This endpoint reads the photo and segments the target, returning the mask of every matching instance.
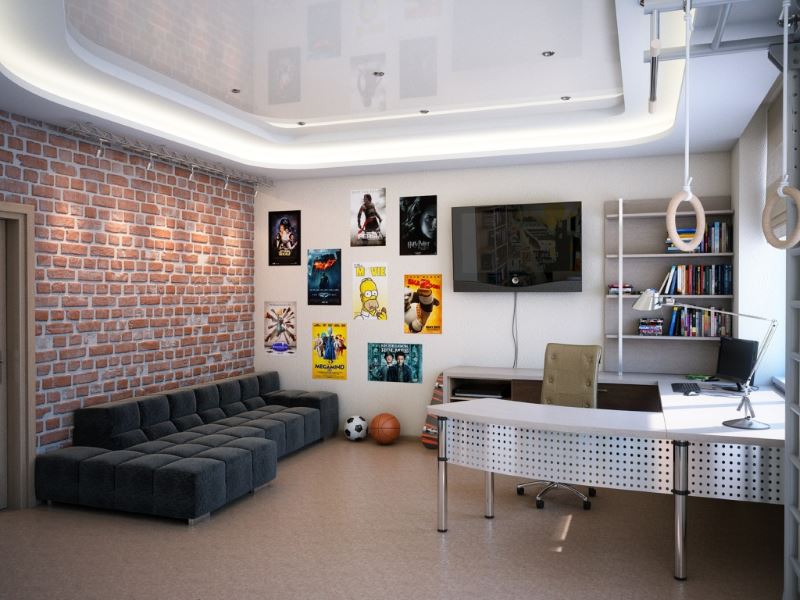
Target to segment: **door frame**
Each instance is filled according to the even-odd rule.
[[[8,509],[14,509],[35,506],[34,479],[34,466],[36,451],[35,397],[34,266],[34,207],[22,204],[0,202],[0,218],[6,222],[6,266],[8,311],[7,326],[7,353],[5,357],[7,370],[7,413]]]

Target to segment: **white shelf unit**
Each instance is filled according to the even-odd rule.
[[[698,253],[666,253],[666,209],[669,199],[621,200],[621,217],[619,200],[605,202],[604,252],[605,256],[605,285],[620,282],[620,270],[622,282],[632,285],[635,294],[606,294],[604,304],[604,370],[649,373],[713,373],[716,367],[718,337],[639,336],[638,331],[639,318],[660,317],[664,319],[664,328],[669,329],[672,307],[665,307],[656,313],[635,312],[632,307],[640,291],[649,288],[659,289],[671,265],[733,265],[734,252]],[[733,215],[730,197],[702,197],[707,223],[726,222],[731,232],[730,248],[733,248]],[[733,307],[734,294],[692,295],[672,295],[675,301],[731,311]],[[695,223],[694,211],[679,211],[677,217],[678,228],[693,227]]]

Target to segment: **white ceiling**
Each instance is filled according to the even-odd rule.
[[[0,107],[61,125],[82,121],[147,143],[163,145],[274,178],[419,168],[464,166],[673,153],[682,151],[681,85],[684,61],[662,61],[659,70],[659,99],[653,112],[648,112],[649,66],[642,58],[649,45],[650,21],[637,0],[321,0],[66,0],[62,3],[5,0],[0,30]],[[730,150],[779,73],[761,50],[697,58],[692,61],[692,151]],[[777,35],[781,0],[734,1],[723,40]],[[721,7],[698,0],[693,45],[711,41]],[[684,38],[682,12],[662,14],[662,46],[682,46]]]

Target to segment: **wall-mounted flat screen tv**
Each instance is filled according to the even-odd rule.
[[[581,202],[576,202],[545,203],[458,207],[452,207],[453,276],[455,292],[486,292],[509,291],[542,292],[580,292],[582,288],[581,243]]]

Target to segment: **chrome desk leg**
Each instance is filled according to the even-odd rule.
[[[446,431],[447,417],[437,417],[438,423],[438,475],[437,530],[440,532],[447,532],[447,462]]]
[[[485,471],[485,518],[490,519],[494,518],[494,473],[490,471]]]
[[[675,544],[675,558],[674,577],[678,580],[687,580],[686,536],[686,500],[689,493],[688,486],[688,455],[689,441],[673,441],[673,491],[675,502],[674,526]]]

